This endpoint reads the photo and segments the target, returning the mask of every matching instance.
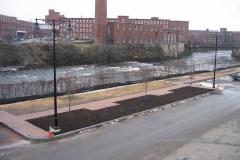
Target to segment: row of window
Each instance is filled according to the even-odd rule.
[[[200,37],[201,36],[207,37],[209,36],[213,36],[216,37],[214,36],[219,35],[223,37],[231,37],[240,36],[240,35],[239,35],[235,33],[226,34],[213,32],[208,34],[206,33],[202,34],[204,33],[200,33],[190,34],[190,36]]]
[[[154,43],[153,39],[149,39],[151,40],[147,39],[143,40],[142,37],[140,40],[136,39],[128,38],[128,42],[125,37],[124,39],[123,37],[122,42],[123,43]],[[120,38],[117,38],[116,43],[121,43],[120,40]],[[159,40],[155,39],[155,43],[158,43],[158,41]]]
[[[26,31],[30,31],[33,29],[31,28],[18,27],[13,25],[7,25],[3,24],[1,25],[0,26],[0,30],[11,30],[15,31],[18,30]]]
[[[88,38],[92,38],[92,35],[90,34],[74,34],[70,33],[70,35],[69,33],[70,37],[79,38],[84,38],[82,39]]]
[[[229,32],[231,33],[226,32],[222,33],[224,32],[204,32],[205,35],[233,35],[235,33]],[[200,33],[198,34],[202,34],[204,33]]]
[[[74,24],[78,27],[92,27],[94,25],[90,24]]]
[[[127,19],[123,18],[121,22],[125,23],[123,22],[130,23],[138,24],[142,24],[157,25],[155,24],[162,25],[166,25],[164,24],[168,25],[169,23],[169,21],[163,20],[144,20],[130,19],[129,20],[126,18]],[[111,22],[117,22],[112,19],[108,20]]]
[[[116,22],[120,23],[118,22],[126,23],[141,24],[156,25],[160,25],[169,26],[169,22],[171,21],[165,20],[142,20],[134,19],[122,18],[121,20],[115,19],[108,19],[108,22]]]
[[[15,25],[7,24],[0,24],[0,29],[4,29],[13,30],[30,30],[33,28],[31,27],[20,27]]]
[[[75,19],[77,20],[73,19],[71,19],[69,20],[73,23],[95,23],[95,20],[94,19],[90,20],[86,19]]]
[[[16,22],[18,20],[14,17],[2,16],[0,16],[0,21],[3,22]]]
[[[166,21],[157,20],[159,21],[154,20],[156,21],[148,20],[130,20],[129,19],[130,23],[141,24],[145,24],[154,25],[159,24],[160,25],[164,24],[162,25],[166,24],[170,24],[168,23],[170,22]]]
[[[145,40],[141,38],[140,40],[138,39],[134,39],[130,38],[126,39],[128,38],[122,38],[122,42],[119,37],[118,39],[117,37],[116,42],[117,43],[144,43],[148,44],[146,43],[150,44],[157,43],[162,43],[162,42],[170,44],[174,44],[176,43],[176,39],[168,39],[164,38],[163,40],[159,39],[145,39]]]
[[[18,22],[20,21],[14,22],[1,22],[0,20],[0,25],[13,25],[18,26],[31,27],[33,24],[29,22]]]
[[[143,26],[138,27],[136,24],[133,28],[133,30],[138,30],[139,27],[141,32],[143,30]],[[153,31],[153,27],[149,28],[147,25],[145,28],[145,31],[149,31],[147,30],[152,31]],[[162,28],[157,29],[159,28],[155,28],[156,33],[158,31],[162,32]],[[132,25],[129,25],[128,28],[128,30],[132,30]],[[124,24],[122,27],[123,30],[126,30],[126,26]],[[118,23],[116,28],[119,29],[120,29],[119,25]]]
[[[28,26],[32,26],[33,24],[33,23],[25,21],[19,20],[21,21],[17,21],[17,25]]]
[[[74,28],[74,26],[79,27],[84,27],[88,28],[91,27],[89,28],[93,27],[93,24],[77,24],[73,23],[71,24]],[[65,23],[63,24],[58,25],[61,27],[66,27],[69,25]]]
[[[201,38],[204,39],[202,38],[207,39],[213,39],[211,38],[216,39],[216,36],[212,35],[211,36],[209,35],[210,36],[202,35],[193,35],[190,37],[196,38],[194,39],[198,38],[197,39]],[[231,36],[227,37],[221,37],[221,39],[230,38],[233,36],[229,37]]]
[[[78,29],[74,29],[74,32],[92,32],[92,31],[91,27],[90,29],[82,29],[76,28]],[[66,30],[66,29],[61,28],[60,31],[62,32]]]
[[[170,27],[170,29],[175,30],[186,30],[186,27]],[[161,26],[165,29],[166,29],[170,26],[166,25]],[[138,30],[136,28],[138,27],[136,26],[135,25],[135,30]],[[129,30],[131,30],[130,27],[129,28]],[[130,26],[132,25],[128,25]]]
[[[169,29],[176,30],[186,30],[186,28],[184,27],[172,27]]]
[[[16,26],[15,25],[5,24],[0,24],[0,29],[16,29]]]
[[[15,35],[17,33],[13,31],[0,31],[0,36],[9,35],[7,36],[11,35]]]

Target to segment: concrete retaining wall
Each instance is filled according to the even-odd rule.
[[[161,46],[163,50],[165,55],[168,56],[177,58],[179,55],[185,51],[184,43],[181,43],[179,42],[173,45],[161,45]]]

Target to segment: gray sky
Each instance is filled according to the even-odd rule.
[[[158,17],[164,19],[190,21],[190,29],[199,29],[204,30],[208,28],[212,30],[218,30],[222,27],[227,28],[232,31],[240,31],[240,0],[200,0],[196,1],[192,0],[146,0],[147,1],[139,0],[108,0],[108,17],[115,18],[119,15],[127,15],[131,18],[143,18]],[[36,18],[44,18],[48,13],[48,9],[54,9],[67,17],[94,17],[95,0],[26,0],[0,0],[0,5],[1,7],[0,14],[2,14],[16,17],[21,20],[32,20],[32,21]]]

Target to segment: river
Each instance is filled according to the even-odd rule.
[[[215,52],[195,52],[190,56],[177,60],[173,60],[161,62],[148,63],[130,62],[126,62],[108,65],[86,65],[66,67],[61,67],[57,68],[57,78],[64,77],[77,76],[75,77],[81,76],[94,75],[104,73],[111,73],[131,71],[137,71],[143,68],[163,68],[169,66],[169,65],[174,66],[183,66],[196,64],[195,65],[202,64],[197,70],[213,70]],[[24,70],[19,70],[14,67],[10,67],[6,68],[0,68],[0,84],[9,84],[25,82],[32,82],[42,80],[48,81],[53,79],[53,68],[44,69]],[[240,62],[240,60],[233,57],[231,57],[231,51],[218,51],[217,56],[217,63],[225,63]]]

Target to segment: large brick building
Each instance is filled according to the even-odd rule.
[[[104,12],[104,16],[102,17],[98,15],[103,11],[96,9],[96,18],[69,18],[61,16],[59,12],[54,12],[54,10],[50,10],[48,14],[46,19],[55,19],[62,18],[67,22],[61,22],[59,25],[59,36],[64,37],[69,37],[76,39],[93,39],[95,42],[95,44],[106,44],[104,43],[113,44],[158,44],[162,43],[167,44],[174,44],[177,42],[187,42],[189,25],[189,21],[173,21],[164,19],[160,19],[156,17],[153,17],[149,19],[131,19],[127,16],[118,16],[117,18],[106,18],[106,12]],[[74,31],[69,33],[66,30],[69,19],[74,27]],[[103,17],[105,17],[107,24],[104,19],[102,22]],[[97,21],[98,18],[101,19]],[[57,17],[53,17],[57,15]]]
[[[227,31],[227,28],[220,28],[220,31],[216,30],[208,30],[210,29],[202,30],[190,30],[189,33],[189,41],[191,41],[191,44],[197,46],[214,46],[216,43],[216,36],[219,36],[218,43],[219,45],[224,47],[225,46],[235,45],[238,46],[240,45],[240,32]]]
[[[160,19],[156,17],[153,17],[149,19],[131,19],[127,16],[119,16],[116,18],[107,18],[107,0],[95,0],[95,18],[68,18],[53,10],[49,10],[49,15],[45,15],[45,20],[48,21],[54,19],[61,19],[66,22],[59,22],[59,30],[58,35],[62,38],[66,37],[70,37],[74,39],[90,39],[94,40],[95,44],[145,44],[174,44],[177,42],[182,42],[184,43],[188,41],[188,37],[189,21],[173,21],[164,19]],[[66,31],[68,24],[69,19],[74,27],[74,31],[69,33]]]
[[[107,18],[107,0],[95,0],[95,18],[68,18],[55,11],[51,9],[45,17],[45,24],[39,24],[42,30],[33,32],[32,28],[34,23],[19,20],[15,17],[0,15],[0,40],[5,40],[9,39],[11,40],[17,37],[52,37],[52,28],[50,24],[53,19],[57,20],[61,19],[61,21],[57,22],[56,27],[57,31],[55,36],[62,38],[85,39],[90,39],[94,40],[95,44],[163,44],[174,44],[177,42],[187,42],[189,25],[189,21],[173,21],[165,19],[160,19],[156,17],[153,17],[149,19],[137,19],[139,18],[132,19],[127,16],[119,16],[116,18]],[[69,19],[74,27],[74,32],[67,32],[66,29],[68,25]]]
[[[166,44],[174,44],[177,42],[186,42],[188,37],[189,22],[183,21],[178,21],[162,20],[155,17],[148,19],[131,19],[127,16],[118,16],[118,18],[111,18],[107,19],[107,0],[95,0],[95,21],[94,40],[95,44],[102,44],[106,43],[119,44],[161,44],[165,43]]]
[[[32,36],[32,29],[33,23],[31,22],[20,20],[19,20],[15,17],[8,16],[4,15],[0,15],[0,41],[11,41],[17,38],[26,38],[30,36]]]
[[[233,39],[233,44],[236,46],[240,46],[240,32],[238,31],[236,32],[234,32],[232,37]]]
[[[61,38],[62,37],[66,37],[70,36],[71,38],[78,39],[93,39],[94,32],[94,28],[95,20],[94,18],[66,18],[65,21],[67,22],[61,22],[59,26],[59,30]],[[68,21],[70,20],[72,24],[74,29],[73,32],[67,32]]]
[[[118,44],[174,44],[177,42],[186,42],[187,40],[188,31],[189,23],[184,21],[176,21],[178,22],[168,20],[160,19],[154,17],[150,19],[131,19],[130,20],[128,16],[118,16],[118,18],[116,19],[108,19],[108,27],[107,40],[109,43]],[[175,22],[176,26],[173,26]]]

